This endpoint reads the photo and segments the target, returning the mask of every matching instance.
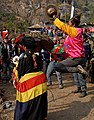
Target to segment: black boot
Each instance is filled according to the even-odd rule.
[[[82,91],[81,96],[80,94],[80,98],[85,97],[87,95],[86,91]]]
[[[78,88],[74,91],[72,92],[75,93],[81,93],[82,92],[81,87],[76,87]]]

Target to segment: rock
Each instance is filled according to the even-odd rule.
[[[2,100],[4,99],[0,98],[0,104],[4,101]]]
[[[1,113],[3,109],[3,105],[0,105],[0,111]]]

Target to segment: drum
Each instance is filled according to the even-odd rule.
[[[44,49],[50,52],[54,46],[54,43],[53,42],[50,38],[46,37],[48,38],[44,37],[46,38],[40,37],[41,38],[36,37],[36,38],[30,36],[26,37],[26,36],[21,35],[19,36],[18,36],[15,43],[17,43],[23,45],[23,44],[27,46],[27,47],[31,49],[35,52],[41,52],[42,49]]]
[[[35,52],[40,52],[42,50],[40,49],[45,49],[45,50],[50,52],[54,46],[54,45],[53,41],[49,38],[33,38],[35,39],[36,49],[35,47]]]
[[[45,13],[46,11],[46,16],[51,20],[53,20],[53,17],[54,15],[57,16],[57,10],[56,6],[52,5],[48,5],[50,6],[47,6]]]

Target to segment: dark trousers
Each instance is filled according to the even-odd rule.
[[[92,66],[91,75],[91,83],[94,83],[94,62],[92,62]]]
[[[80,87],[82,91],[86,91],[87,87],[86,86],[86,80],[84,79],[82,74],[78,73],[73,73],[74,80],[77,87],[79,88]]]
[[[78,65],[80,65],[84,67],[86,64],[86,59],[84,58],[68,58],[59,63],[55,64],[55,70],[59,71],[57,72],[68,73],[75,73],[75,74],[79,72],[77,68]],[[79,74],[79,75],[76,82],[79,82],[79,85],[82,89],[82,91],[86,91],[86,87],[87,89],[86,85],[86,81],[84,80],[84,76],[81,74]]]
[[[75,73],[79,72],[77,68],[78,64],[79,65],[85,66],[86,61],[85,58],[68,58],[60,62],[55,64],[55,70],[59,72],[65,73],[69,72],[70,73]]]

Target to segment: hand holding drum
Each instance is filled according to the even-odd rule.
[[[46,14],[50,20],[54,20],[56,18],[57,14],[57,10],[55,6],[53,5],[49,5],[46,9]]]

